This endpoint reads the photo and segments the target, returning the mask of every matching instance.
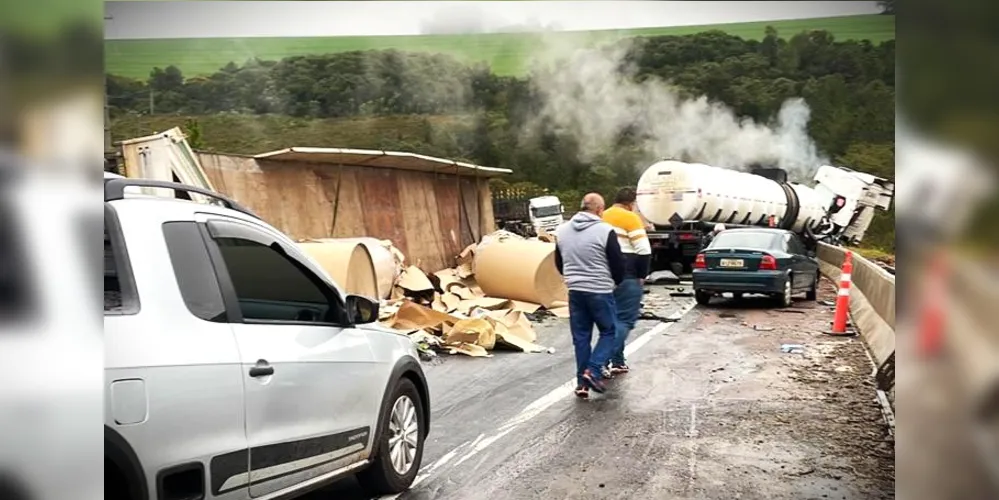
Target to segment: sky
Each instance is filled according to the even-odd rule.
[[[568,1],[436,2],[418,1],[396,2],[366,1],[351,2],[293,1],[125,1],[105,3],[105,39],[238,37],[357,36],[500,32],[511,31],[626,29],[633,28],[713,24],[869,14],[881,12],[875,1],[707,1]]]

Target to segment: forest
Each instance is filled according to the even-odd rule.
[[[409,151],[513,169],[514,173],[507,182],[573,200],[592,189],[609,195],[620,186],[634,184],[644,167],[665,156],[741,169],[752,163],[771,163],[805,171],[824,161],[894,179],[895,40],[875,44],[860,40],[839,41],[823,30],[784,35],[769,27],[761,40],[748,40],[719,31],[680,36],[639,37],[588,49],[556,47],[538,56],[536,65],[523,77],[495,75],[485,64],[467,64],[446,55],[389,50],[361,51],[230,63],[211,75],[186,78],[178,67],[153,68],[145,81],[107,74],[107,93],[115,141],[183,124],[194,148],[234,153],[253,153],[290,146],[354,147]],[[868,236],[868,245],[894,251],[894,214],[879,214]]]

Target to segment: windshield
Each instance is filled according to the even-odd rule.
[[[780,242],[781,235],[778,233],[766,232],[738,231],[731,232],[721,232],[714,238],[708,248],[730,248],[764,250],[777,250],[781,249]]]
[[[562,211],[561,205],[551,205],[553,206],[532,207],[532,212],[534,217],[538,218],[545,217],[549,217],[561,215]]]

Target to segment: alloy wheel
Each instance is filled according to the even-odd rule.
[[[393,467],[398,474],[403,475],[409,472],[415,461],[419,444],[419,421],[414,403],[408,396],[403,395],[396,400],[390,416],[389,427],[389,453]]]

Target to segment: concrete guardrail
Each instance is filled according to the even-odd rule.
[[[854,252],[852,260],[853,266],[851,279],[850,310],[853,325],[857,329],[867,345],[876,366],[876,378],[879,388],[889,395],[889,399],[894,401],[896,339],[895,338],[895,277],[877,264],[866,259]],[[846,250],[841,247],[820,243],[817,253],[822,273],[838,285]]]

